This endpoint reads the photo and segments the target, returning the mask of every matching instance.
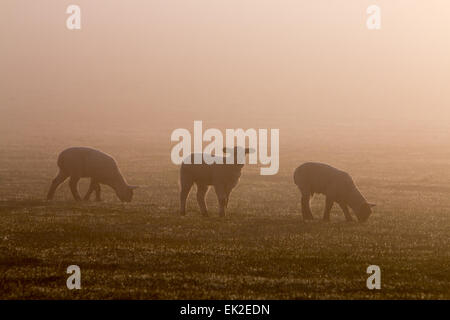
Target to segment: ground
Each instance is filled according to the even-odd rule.
[[[346,147],[319,145],[313,147],[281,148],[280,173],[274,176],[260,176],[258,166],[246,166],[237,189],[232,193],[227,218],[218,218],[216,199],[212,189],[208,196],[210,218],[201,217],[192,192],[189,200],[187,217],[178,216],[178,167],[170,163],[170,143],[156,148],[151,140],[132,138],[97,140],[94,145],[84,138],[73,139],[68,146],[66,140],[35,138],[24,143],[2,142],[0,166],[0,299],[89,299],[93,298],[158,299],[450,299],[450,196],[450,153],[440,148],[410,147],[357,148],[350,144]],[[72,199],[66,182],[58,189],[55,201],[47,202],[44,197],[51,180],[56,173],[57,152],[70,145],[89,145],[98,147],[114,155],[128,181],[142,187],[136,191],[133,203],[122,205],[108,187],[104,187],[103,202],[76,203]],[[378,204],[367,223],[346,223],[338,206],[333,207],[330,223],[321,222],[324,198],[317,196],[313,199],[312,206],[316,220],[306,223],[301,220],[299,194],[292,180],[293,169],[303,162],[311,160],[326,162],[349,171],[365,196]],[[81,290],[68,290],[66,286],[66,267],[74,264],[81,268]],[[368,265],[378,265],[381,269],[381,290],[368,290],[366,285]],[[80,188],[84,193],[89,182],[84,180]]]

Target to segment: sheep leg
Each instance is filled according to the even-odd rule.
[[[78,183],[80,179],[81,178],[77,176],[73,176],[70,178],[69,185],[73,196],[76,201],[80,201],[81,199],[81,198],[78,191]]]
[[[333,199],[330,197],[328,196],[326,197],[325,206],[323,218],[324,221],[330,221],[330,212],[332,207],[334,203]]]
[[[88,190],[83,199],[84,201],[88,201],[90,198],[90,196],[94,190],[95,189],[94,186],[95,183],[93,179],[91,179],[91,182]]]
[[[192,187],[193,183],[194,182],[190,180],[188,181],[181,181],[180,201],[180,213],[181,215],[185,215],[187,213],[185,212],[186,206],[186,201]]]
[[[53,180],[47,195],[47,200],[52,200],[54,196],[54,194],[58,186],[65,181],[68,177],[68,175],[64,173],[60,170],[58,174]]]
[[[311,195],[309,192],[305,192],[303,193],[302,194],[301,203],[302,207],[302,211],[303,219],[306,220],[313,220],[313,218],[310,206],[310,199]]]
[[[95,187],[96,199],[97,202],[101,201],[101,188],[99,183],[96,183]]]
[[[338,203],[340,207],[344,213],[345,217],[347,222],[349,222],[353,221],[353,219],[349,212],[349,210],[347,204],[345,202],[341,202],[339,203]]]
[[[208,216],[206,203],[205,200],[206,195],[208,191],[208,187],[207,185],[197,184],[197,201],[200,208],[201,214],[206,217],[207,216]]]
[[[91,179],[91,182],[88,190],[84,198],[85,202],[89,200],[92,193],[93,192],[95,191],[96,193],[96,201],[101,201],[100,196],[100,185],[93,179]]]
[[[225,208],[227,208],[229,200],[229,199],[232,189],[228,189],[230,190],[226,190],[226,195],[225,204]]]
[[[225,191],[225,188],[221,185],[215,185],[214,187],[218,199],[219,205],[219,215],[222,217],[226,216],[225,215],[225,211],[227,195]]]

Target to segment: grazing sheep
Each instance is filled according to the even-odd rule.
[[[214,186],[215,191],[219,202],[219,215],[224,217],[230,194],[232,190],[237,184],[241,175],[241,171],[244,165],[244,160],[240,157],[245,157],[246,154],[256,151],[248,148],[235,147],[233,151],[234,157],[230,162],[230,156],[223,158],[223,164],[217,163],[208,164],[204,162],[202,153],[202,162],[199,164],[194,164],[195,153],[190,155],[190,162],[187,157],[182,164],[180,170],[180,182],[181,190],[180,195],[181,215],[185,215],[186,200],[194,182],[197,186],[197,201],[203,216],[208,216],[205,200],[206,195],[210,186]],[[229,149],[223,148],[223,153],[228,153]]]
[[[371,207],[376,206],[367,202],[354,183],[349,174],[328,165],[320,163],[310,163],[303,164],[296,169],[294,173],[294,182],[298,187],[302,195],[301,203],[302,205],[302,215],[305,220],[313,219],[310,207],[310,197],[317,193],[326,195],[326,201],[323,220],[329,221],[330,217],[330,211],[334,203],[337,202],[343,211],[347,221],[353,221],[348,209],[348,205],[352,210],[360,222],[366,221],[369,217],[371,213]]]
[[[78,182],[81,178],[90,177],[91,181],[89,189],[83,200],[89,200],[91,194],[95,191],[96,195],[96,200],[100,202],[100,184],[104,184],[109,186],[114,189],[120,200],[124,202],[131,202],[133,195],[133,190],[137,187],[128,185],[120,172],[116,162],[112,157],[98,150],[85,147],[73,147],[65,150],[60,153],[57,162],[59,169],[59,173],[53,181],[47,195],[48,200],[52,200],[57,187],[69,177],[70,177],[69,185],[74,198],[79,202],[81,199],[77,189]]]

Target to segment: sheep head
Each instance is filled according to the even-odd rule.
[[[232,164],[241,167],[243,167],[245,163],[245,157],[247,154],[254,153],[256,149],[250,148],[245,148],[238,146],[232,148],[223,147],[223,152],[229,156],[227,157],[231,157],[234,159],[233,160]],[[228,165],[228,162],[224,162],[227,163]]]

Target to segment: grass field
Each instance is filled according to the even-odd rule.
[[[154,299],[345,299],[450,299],[450,149],[430,146],[373,145],[365,148],[349,144],[336,146],[322,142],[281,149],[281,165],[279,174],[274,176],[260,176],[257,166],[246,166],[240,183],[231,197],[227,218],[222,219],[217,216],[217,206],[214,192],[210,191],[208,201],[211,218],[201,218],[192,192],[189,200],[187,217],[178,217],[178,168],[170,163],[168,142],[155,147],[155,142],[143,135],[103,133],[93,140],[91,132],[83,136],[55,139],[39,135],[22,140],[5,138],[1,143],[0,156],[0,299],[89,299],[93,298]],[[108,187],[103,188],[103,202],[76,203],[72,199],[66,182],[60,187],[53,202],[43,200],[50,182],[56,172],[56,157],[58,152],[69,145],[91,145],[114,155],[129,183],[141,185],[131,204],[121,204]],[[293,168],[308,160],[322,161],[349,171],[368,200],[377,204],[373,215],[366,224],[345,223],[342,212],[335,205],[330,224],[320,221],[324,198],[318,196],[311,202],[316,221],[303,223],[299,210],[299,195],[292,181]],[[73,263],[81,267],[82,289],[69,291],[66,287],[66,268]],[[366,289],[366,268],[373,263],[381,268],[381,290]],[[80,187],[84,193],[88,182],[84,181]]]

